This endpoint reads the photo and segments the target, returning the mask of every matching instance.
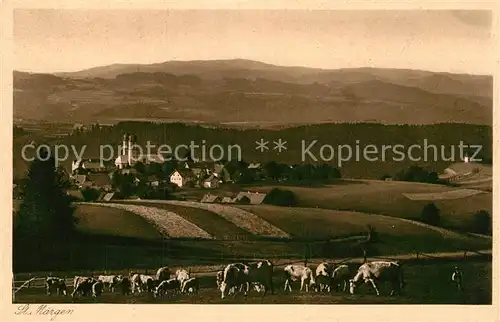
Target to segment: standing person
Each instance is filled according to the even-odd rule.
[[[463,275],[460,269],[456,266],[455,267],[451,277],[452,281],[456,284],[459,291],[462,291],[463,289],[463,284],[462,286],[463,279]]]

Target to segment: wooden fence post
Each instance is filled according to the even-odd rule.
[[[13,274],[12,279],[12,300],[14,303],[15,299],[15,290],[16,292],[15,285],[15,279]]]

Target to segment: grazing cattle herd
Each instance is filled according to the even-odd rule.
[[[393,261],[384,261],[380,260],[360,264],[344,264],[336,265],[324,262],[319,264],[314,272],[306,263],[287,265],[282,269],[284,280],[284,291],[292,292],[291,282],[300,282],[300,291],[327,292],[346,292],[349,284],[349,293],[354,295],[358,286],[365,284],[371,285],[376,294],[380,295],[378,284],[386,282],[391,286],[390,296],[401,295],[405,284],[402,267],[400,263]],[[199,278],[191,276],[190,270],[178,269],[172,274],[170,267],[160,267],[155,276],[136,273],[131,273],[127,276],[117,275],[101,275],[97,277],[75,276],[73,280],[73,290],[70,297],[99,297],[104,291],[119,292],[124,295],[145,293],[152,294],[154,298],[177,294],[197,294],[200,288]],[[265,296],[269,290],[274,295],[273,276],[276,271],[274,265],[268,259],[253,263],[235,263],[227,265],[223,270],[217,272],[215,277],[218,291],[220,291],[222,300],[229,295],[236,296],[237,293],[242,293],[246,296],[252,289]],[[50,276],[45,278],[46,295],[55,293],[59,295],[67,295],[67,287],[64,279]],[[452,280],[461,287],[461,273],[457,267],[453,273]]]

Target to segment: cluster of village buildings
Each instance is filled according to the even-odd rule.
[[[168,175],[163,178],[153,175],[146,177],[141,176],[141,180],[137,175],[137,171],[134,167],[138,161],[145,165],[154,163],[162,165],[166,159],[160,154],[155,154],[136,156],[132,148],[135,137],[130,135],[123,138],[122,150],[122,154],[115,159],[114,164],[102,164],[99,159],[79,159],[72,162],[70,179],[78,190],[87,188],[98,189],[104,192],[99,199],[108,201],[112,198],[114,194],[112,182],[113,175],[117,173],[133,175],[136,185],[142,180],[146,180],[146,184],[152,187],[157,187],[164,184],[171,183],[180,188],[189,187],[212,189],[219,188],[220,184],[232,182],[231,176],[229,172],[223,164],[214,162],[198,162],[190,161],[180,162],[177,168]],[[250,204],[261,203],[266,194],[259,193],[243,192],[234,197],[220,197],[209,194],[205,195],[201,200],[203,202],[220,202],[231,203],[248,199]],[[252,163],[248,167],[253,170],[258,171],[262,167],[257,163]],[[72,193],[79,195],[77,191]]]

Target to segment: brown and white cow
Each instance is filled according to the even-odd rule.
[[[158,269],[156,275],[156,280],[161,281],[159,282],[170,279],[171,272],[169,267],[167,266],[165,266]]]
[[[45,284],[47,295],[51,295],[53,290],[55,290],[57,295],[64,294],[62,295],[67,295],[67,289],[65,281],[63,278],[53,277],[46,277],[45,282]]]
[[[230,264],[226,266],[223,273],[223,277],[222,281],[220,285],[221,298],[224,299],[227,291],[229,293],[233,292],[234,297],[236,293],[236,289],[242,286],[244,287],[244,293],[245,297],[248,291],[248,287],[245,287],[248,283],[248,266],[238,263],[236,264]]]
[[[74,279],[74,287],[73,291],[71,295],[73,297],[79,294],[83,296],[88,296],[92,295],[92,288],[93,284],[97,282],[97,280],[91,277],[76,276]]]
[[[102,282],[110,291],[114,292],[114,289],[117,284],[123,277],[120,275],[99,275],[97,279],[97,280]]]
[[[104,284],[103,282],[99,280],[95,280],[95,281],[92,285],[92,295],[93,297],[97,297],[101,295],[104,289]]]
[[[216,277],[217,288],[220,289],[221,285],[221,284],[223,281],[224,275],[224,271],[218,271]]]
[[[325,290],[329,292],[331,291],[332,281],[333,267],[334,269],[333,265],[325,262],[323,262],[318,265],[316,269],[316,283],[317,287],[316,290],[321,292]]]
[[[185,281],[184,281],[181,287],[181,293],[197,293],[199,290],[199,280],[196,278],[191,278]]]
[[[286,277],[284,290],[286,291],[287,289],[291,292],[292,291],[291,286],[291,282],[297,281],[301,281],[301,286],[300,291],[305,290],[307,293],[309,290],[309,286],[314,288],[316,283],[313,272],[310,268],[302,265],[289,265],[284,268],[285,276]]]
[[[376,285],[375,281],[380,282],[388,282],[391,284],[392,288],[390,295],[393,296],[396,292],[401,293],[405,285],[402,268],[400,263],[389,261],[375,261],[362,264],[358,269],[357,274],[350,281],[350,293],[354,295],[356,286],[362,282],[371,284],[375,290],[377,295],[381,295]]]
[[[172,279],[162,281],[156,288],[153,293],[154,297],[162,297],[163,295],[167,294],[168,291],[172,291],[172,293],[178,292],[180,287],[180,282],[176,278],[172,278]]]
[[[175,278],[179,281],[180,285],[181,290],[184,283],[184,282],[190,279],[190,274],[187,270],[183,269],[177,269],[175,273]]]

